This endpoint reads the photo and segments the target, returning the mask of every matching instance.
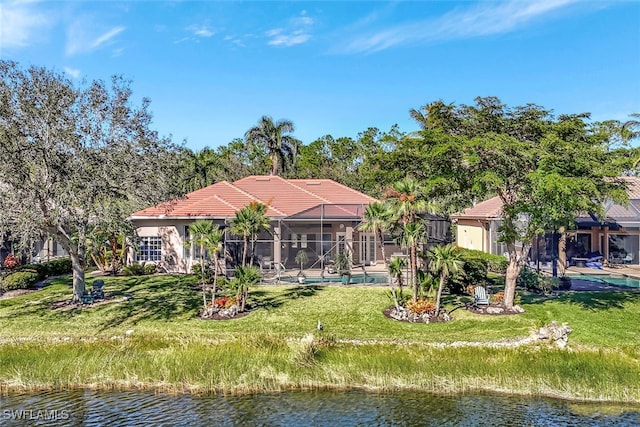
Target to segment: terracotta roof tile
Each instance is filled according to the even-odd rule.
[[[627,190],[629,197],[629,199],[633,200],[640,199],[640,177],[623,176],[625,177],[620,177],[627,185]]]
[[[310,209],[322,204],[368,204],[377,200],[351,189],[334,181],[326,179],[295,179],[289,180],[276,176],[250,176],[232,183],[225,181],[220,182],[188,194],[183,198],[142,210],[133,214],[132,217],[158,217],[163,215],[170,217],[233,217],[237,211],[252,201],[258,201],[268,205],[267,217],[287,217]],[[348,208],[344,213],[353,211]]]
[[[499,197],[497,196],[487,200],[476,204],[475,206],[468,208],[461,212],[452,215],[453,218],[487,219],[492,218],[500,218],[502,215],[502,210],[503,204]]]

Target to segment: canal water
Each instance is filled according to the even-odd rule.
[[[236,396],[208,395],[174,395],[149,392],[60,391],[31,394],[10,393],[0,396],[0,426],[237,426],[480,426],[640,426],[640,406],[609,404],[577,403],[545,398],[534,398],[488,394],[437,395],[419,392],[373,393],[359,391],[318,391]]]

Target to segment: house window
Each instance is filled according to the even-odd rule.
[[[150,236],[146,237],[139,237],[139,248],[136,254],[136,261],[140,262],[143,261],[161,261],[162,257],[162,240],[160,236]]]

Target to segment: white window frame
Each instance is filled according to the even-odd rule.
[[[162,236],[143,236],[138,238],[138,242],[139,248],[136,252],[136,262],[158,262],[162,260]]]

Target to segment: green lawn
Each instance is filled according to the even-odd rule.
[[[382,312],[390,304],[382,287],[306,286],[264,286],[253,288],[249,299],[257,308],[244,318],[225,321],[204,321],[196,318],[203,299],[190,276],[149,276],[130,278],[105,278],[106,292],[112,299],[108,304],[72,309],[51,309],[56,304],[70,298],[71,286],[69,278],[56,279],[40,292],[0,301],[0,388],[81,387],[147,387],[199,391],[269,391],[293,388],[334,387],[364,387],[380,389],[414,388],[435,391],[452,391],[486,389],[577,398],[640,402],[640,294],[632,292],[599,293],[570,293],[551,299],[523,293],[524,314],[513,316],[480,316],[461,309],[454,311],[454,321],[440,324],[408,324],[387,319]],[[567,322],[574,331],[570,338],[570,351],[531,346],[516,348],[466,347],[439,347],[434,343],[487,342],[527,336],[533,328],[552,321]],[[447,303],[450,309],[465,299],[449,297]],[[325,326],[321,335],[315,329],[319,318]],[[315,338],[307,342],[300,338],[315,332]]]

